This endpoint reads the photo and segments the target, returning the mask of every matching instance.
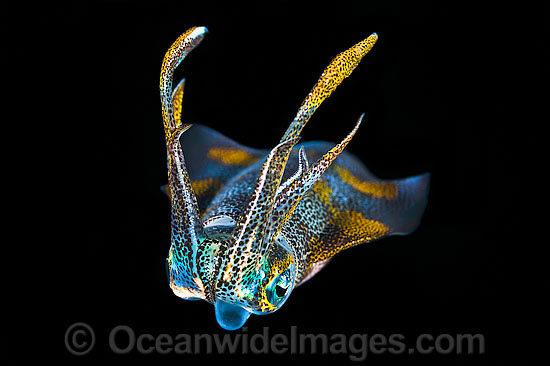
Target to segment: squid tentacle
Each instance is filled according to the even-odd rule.
[[[378,38],[378,34],[374,33],[367,38],[337,55],[325,69],[320,77],[300,107],[296,116],[282,137],[281,141],[285,141],[292,137],[299,136],[303,128],[317,109],[332,93],[342,82],[347,77],[352,73],[366,54],[372,49]]]
[[[256,266],[263,253],[261,244],[268,228],[269,216],[270,218],[276,193],[284,170],[284,166],[291,150],[299,138],[296,137],[281,143],[274,148],[267,157],[262,166],[255,188],[244,213],[238,221],[229,246],[228,256],[229,261],[221,271],[216,271],[219,275],[216,287],[221,285],[231,277],[239,283],[247,266],[252,264]],[[241,256],[247,260],[238,260]]]
[[[205,27],[193,27],[183,34],[175,41],[165,55],[162,64],[160,82],[160,93],[162,108],[162,113],[168,157],[168,175],[171,204],[171,244],[168,261],[171,287],[182,297],[205,297],[204,284],[198,275],[196,258],[199,244],[206,237],[200,215],[196,196],[192,188],[190,179],[187,170],[180,141],[180,135],[192,126],[187,124],[183,125],[181,121],[181,105],[183,94],[183,81],[179,83],[173,92],[172,87],[174,70],[191,50],[199,44],[207,30]]]
[[[278,195],[294,181],[302,177],[305,172],[309,169],[309,166],[307,158],[304,147],[302,146],[299,151],[298,160],[299,158],[298,168],[296,172],[282,184],[279,187],[277,191],[276,196]]]
[[[182,117],[182,113],[183,97],[184,91],[185,79],[184,77],[177,85],[172,94],[172,99],[174,115],[174,122],[176,127],[181,126]]]
[[[273,215],[274,219],[271,224],[271,237],[276,238],[283,228],[285,224],[292,215],[296,207],[307,192],[329,167],[332,163],[344,149],[354,136],[361,124],[364,114],[362,114],[359,118],[354,128],[346,137],[346,138],[319,159],[299,178],[295,180],[281,191],[277,198]]]

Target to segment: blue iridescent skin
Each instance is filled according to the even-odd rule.
[[[184,124],[181,117],[184,81],[180,82],[172,91],[173,72],[183,59],[203,38],[207,30],[203,27],[193,27],[180,36],[166,53],[162,66],[160,84],[162,111],[168,155],[168,184],[162,187],[171,200],[171,244],[167,262],[167,271],[171,289],[178,296],[187,300],[202,299],[214,305],[216,319],[221,327],[230,331],[242,327],[251,314],[262,315],[276,311],[285,303],[293,289],[311,278],[340,251],[391,235],[404,235],[413,231],[419,224],[427,202],[429,174],[391,181],[378,179],[354,156],[344,150],[359,128],[363,115],[358,120],[352,131],[337,145],[317,141],[298,144],[301,131],[317,108],[355,68],[378,39],[375,33],[338,55],[325,70],[305,100],[277,146],[270,150],[253,149],[242,145],[205,126]]]

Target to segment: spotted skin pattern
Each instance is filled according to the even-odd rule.
[[[167,263],[170,286],[176,295],[185,299],[203,299],[213,304],[219,324],[226,329],[237,329],[242,326],[250,314],[267,314],[280,308],[294,288],[313,277],[340,251],[391,235],[404,235],[413,231],[419,224],[426,205],[429,181],[429,174],[389,181],[377,179],[356,157],[344,150],[356,133],[362,121],[362,114],[353,130],[337,145],[317,141],[298,144],[301,132],[315,111],[352,72],[377,41],[378,36],[373,34],[335,57],[307,96],[278,145],[271,150],[253,149],[239,144],[205,126],[182,123],[183,80],[172,90],[173,72],[185,56],[202,40],[207,29],[195,26],[180,36],[166,53],[162,66],[160,84],[162,111],[168,155],[168,184],[162,187],[171,200],[172,237]]]
[[[160,83],[160,91],[163,121],[165,133],[168,157],[168,175],[171,204],[171,245],[168,260],[170,286],[177,295],[183,298],[204,298],[204,284],[198,275],[196,257],[200,244],[206,237],[199,213],[198,203],[191,184],[181,147],[180,137],[182,133],[189,129],[190,125],[181,125],[181,104],[183,93],[183,83],[180,83],[173,93],[172,88],[173,72],[187,54],[191,50],[201,41],[205,31],[204,27],[195,27],[182,34],[168,51],[164,58],[161,70]]]
[[[253,193],[244,212],[237,224],[230,245],[227,264],[219,267],[216,271],[219,275],[217,282],[217,289],[221,292],[225,292],[224,288],[239,286],[244,279],[245,267],[250,266],[249,271],[257,272],[261,264],[260,260],[265,253],[266,249],[262,244],[267,231],[273,207],[273,200],[283,174],[284,165],[291,149],[296,139],[292,139],[280,144],[272,150],[263,164]],[[275,172],[280,174],[271,174]]]
[[[276,207],[271,217],[273,222],[271,236],[276,237],[278,236],[286,223],[292,215],[295,209],[305,194],[319,179],[326,170],[344,149],[351,140],[357,131],[364,115],[362,115],[351,133],[339,144],[333,148],[314,164],[311,168],[304,172],[300,178],[294,180],[277,195],[274,206]]]
[[[182,79],[178,84],[174,90],[172,96],[173,109],[174,117],[174,121],[175,127],[179,127],[181,125],[182,115],[183,98],[185,79]]]
[[[364,56],[372,49],[378,38],[378,34],[374,33],[369,37],[336,56],[334,59],[324,71],[314,87],[302,104],[295,118],[280,141],[284,141],[293,137],[299,136],[301,131],[315,111],[325,99],[329,97],[345,78],[349,76],[358,65]]]

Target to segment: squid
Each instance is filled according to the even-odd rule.
[[[160,80],[160,92],[167,153],[168,184],[161,187],[171,201],[171,243],[166,263],[169,286],[175,295],[186,300],[204,300],[213,304],[218,325],[227,330],[236,330],[243,326],[251,314],[264,315],[278,310],[286,301],[293,290],[313,277],[340,251],[392,235],[407,235],[419,225],[426,206],[430,179],[429,173],[396,180],[380,180],[368,171],[358,158],[344,150],[359,129],[364,115],[360,116],[351,132],[336,145],[319,141],[299,143],[301,131],[319,106],[356,67],[377,41],[378,35],[374,33],[335,57],[322,74],[301,105],[296,116],[276,146],[265,150],[246,147],[203,125],[182,123],[182,106],[185,78],[173,88],[174,69],[204,39],[207,27],[193,27],[177,38],[163,58]]]

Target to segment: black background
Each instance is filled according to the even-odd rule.
[[[225,333],[216,323],[213,307],[205,302],[185,302],[171,293],[163,269],[169,246],[169,202],[158,189],[166,180],[165,150],[157,83],[164,52],[183,31],[198,24],[210,28],[205,39],[178,68],[174,79],[186,78],[183,114],[186,122],[206,124],[244,145],[267,149],[277,143],[313,84],[334,56],[376,31],[380,39],[358,68],[318,110],[302,133],[303,140],[339,141],[352,129],[358,116],[365,111],[367,119],[349,147],[380,178],[398,178],[430,171],[432,178],[428,206],[421,226],[410,236],[392,237],[339,254],[321,273],[298,289],[278,312],[267,316],[252,316],[245,325],[250,336],[269,326],[271,334],[288,332],[295,325],[300,333],[386,334],[401,333],[411,339],[423,333],[438,334],[480,333],[486,336],[486,355],[368,355],[367,362],[383,364],[398,362],[430,364],[487,364],[498,354],[495,327],[501,316],[496,301],[497,252],[488,186],[494,139],[487,113],[498,72],[487,56],[498,50],[494,42],[496,31],[486,13],[465,4],[441,5],[437,2],[336,2],[328,5],[284,2],[247,6],[170,2],[140,3],[117,1],[34,7],[25,13],[30,31],[26,41],[14,44],[16,60],[28,80],[19,84],[15,94],[34,101],[21,111],[29,115],[41,144],[24,167],[43,183],[42,237],[32,241],[47,254],[37,259],[47,270],[32,274],[32,300],[15,310],[42,321],[32,337],[45,351],[67,362],[150,362],[156,358],[185,363],[207,360],[218,362],[248,361],[261,362],[349,361],[346,355],[210,355],[174,356],[112,355],[107,340],[110,329],[121,323],[132,327],[137,334]],[[80,358],[66,352],[63,340],[65,329],[77,321],[93,326],[98,340],[92,353]],[[14,362],[29,354],[27,330],[20,328],[11,347]]]

